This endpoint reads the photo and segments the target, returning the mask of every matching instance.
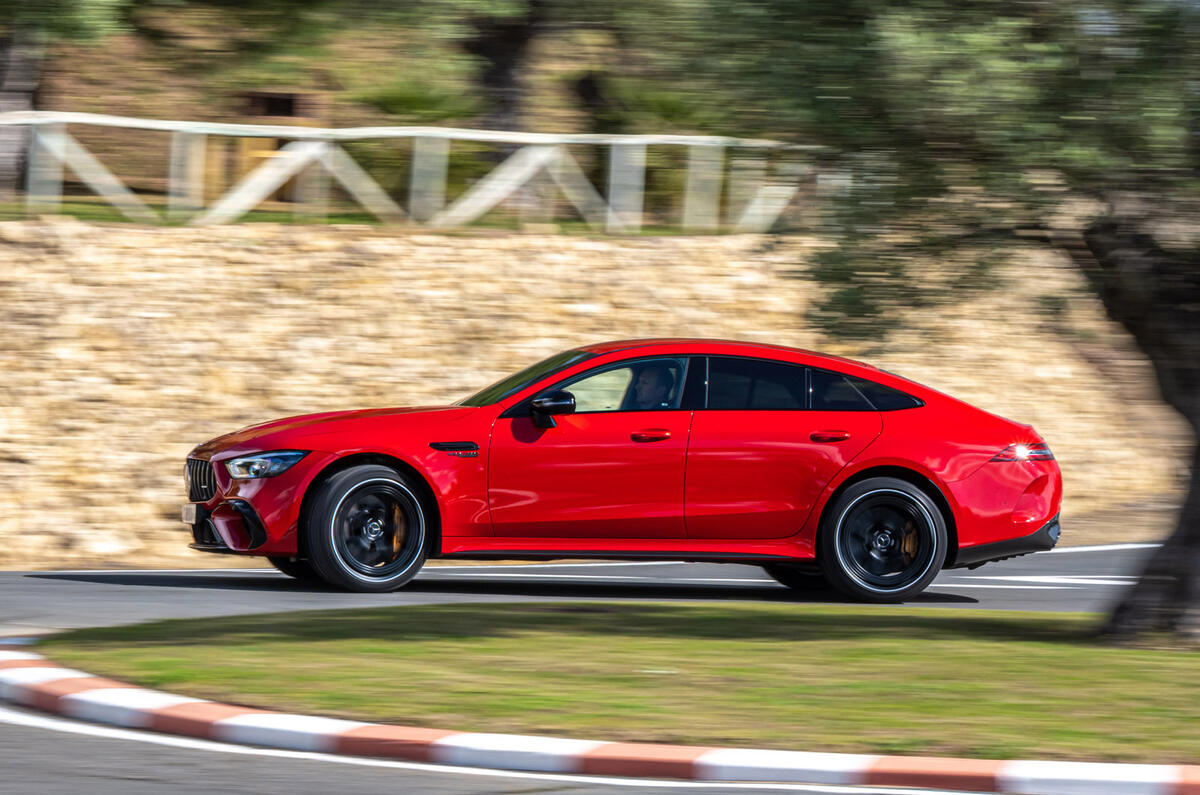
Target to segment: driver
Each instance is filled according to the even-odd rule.
[[[631,409],[640,411],[664,409],[670,409],[669,399],[675,383],[674,376],[670,368],[664,365],[649,365],[641,370],[634,385],[634,394]]]

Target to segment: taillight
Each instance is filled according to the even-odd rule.
[[[1045,443],[1018,443],[1007,447],[990,460],[994,462],[1012,462],[1054,460],[1053,454]]]

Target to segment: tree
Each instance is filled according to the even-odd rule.
[[[449,41],[474,61],[474,85],[484,109],[476,124],[488,129],[516,130],[524,126],[528,91],[526,81],[535,44],[540,37],[585,28],[609,33],[615,48],[642,45],[643,56],[661,45],[654,36],[667,19],[680,23],[691,19],[691,0],[650,0],[640,3],[603,0],[581,4],[572,0],[436,0],[399,2],[382,0],[314,0],[301,4],[286,0],[110,0],[121,4],[130,27],[148,40],[168,46],[183,39],[180,23],[188,15],[178,13],[181,7],[217,9],[227,15],[237,32],[239,55],[260,55],[296,44],[318,42],[339,30],[381,26],[427,41]]]
[[[872,315],[878,297],[913,288],[908,265],[915,255],[959,246],[1037,240],[1066,252],[1086,275],[1112,317],[1126,328],[1154,366],[1164,398],[1200,433],[1200,239],[1162,235],[1163,221],[1196,219],[1200,156],[1200,4],[1186,0],[1003,3],[942,0],[767,0],[712,5],[707,38],[733,57],[709,60],[706,68],[721,73],[730,95],[764,131],[817,141],[854,177],[829,224],[842,246],[818,262],[814,273],[837,288],[823,310]],[[1103,632],[1123,638],[1156,631],[1200,637],[1200,462],[1197,457],[1176,530],[1151,559],[1140,580],[1111,614]],[[850,333],[869,333],[878,323],[845,324]],[[865,276],[860,265],[868,254],[877,265]]]
[[[92,37],[118,26],[124,0],[0,0],[0,112],[33,110],[41,75],[44,48],[47,41],[57,37]],[[0,194],[14,192],[21,182],[28,130],[20,127],[0,127]]]

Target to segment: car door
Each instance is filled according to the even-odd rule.
[[[823,489],[840,470],[878,436],[883,426],[879,414],[844,378],[798,365],[753,358],[709,357],[706,409],[695,411],[687,460],[685,512],[688,537],[707,539],[750,539],[786,537],[798,533]],[[820,390],[819,410],[811,410],[810,390]]]
[[[686,357],[651,357],[603,365],[549,387],[570,391],[575,398],[576,412],[554,416],[555,427],[543,428],[536,426],[525,403],[506,411],[495,423],[489,450],[488,489],[493,529],[495,536],[562,538],[682,538],[685,534],[683,518],[684,469],[692,412],[679,409],[686,378]]]

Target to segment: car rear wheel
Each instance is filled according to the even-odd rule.
[[[412,580],[427,558],[428,512],[420,496],[420,491],[410,478],[384,466],[362,464],[337,473],[320,486],[307,514],[304,530],[309,559],[317,573],[330,584],[355,591],[382,592],[397,589]]]
[[[828,588],[828,583],[821,571],[815,568],[806,568],[791,564],[768,564],[763,566],[764,571],[778,582],[792,589],[806,591],[818,590]]]
[[[287,557],[268,557],[268,561],[278,570],[288,576],[301,581],[310,581],[320,579],[320,577],[307,560]]]
[[[879,477],[867,479],[850,487],[826,510],[823,520],[820,544],[822,566],[831,584],[841,592],[857,600],[882,603],[902,601],[923,591],[939,572],[946,557],[948,540],[945,520],[938,507],[924,491],[909,482],[894,478]]]

